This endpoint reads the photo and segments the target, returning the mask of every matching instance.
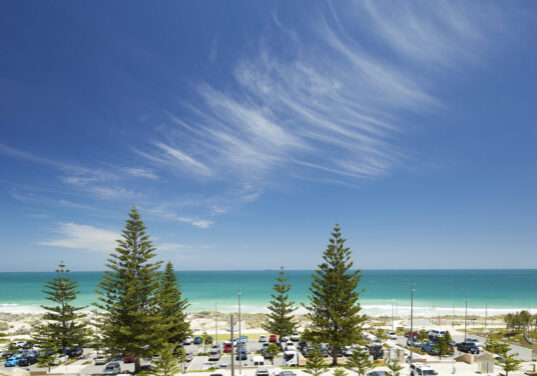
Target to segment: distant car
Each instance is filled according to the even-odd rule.
[[[246,336],[241,336],[239,339],[239,340],[241,343],[245,343],[248,342],[249,338]]]
[[[135,356],[133,355],[124,355],[123,358],[124,363],[134,363],[135,361]]]
[[[283,370],[285,371],[281,371],[278,375],[279,376],[296,376],[296,375],[293,371]]]
[[[284,343],[289,341],[289,338],[286,336],[284,336],[280,338],[280,342]]]
[[[342,348],[343,356],[347,357],[352,355],[354,351],[352,347],[350,346],[345,346]]]
[[[407,332],[403,335],[407,338],[413,337],[416,338],[419,336],[418,332],[414,331],[413,330],[412,335],[410,331],[408,332]]]
[[[392,331],[387,331],[386,334],[389,339],[393,340],[397,340],[397,338],[398,338],[396,333]]]
[[[278,342],[278,339],[276,335],[272,334],[269,337],[269,342],[274,343]]]
[[[270,374],[268,370],[266,369],[257,369],[256,373],[255,371],[255,376],[270,376]]]
[[[480,352],[479,348],[476,346],[474,342],[464,342],[457,344],[457,348],[459,351],[471,354],[479,354]]]
[[[258,342],[262,343],[267,342],[267,337],[264,335],[260,335],[259,338]]]
[[[183,343],[185,345],[191,345],[193,341],[193,338],[191,336],[187,336],[189,337],[186,337]]]
[[[382,347],[383,346],[374,345],[376,346],[373,346],[369,347],[369,354],[374,357],[372,358],[375,360],[382,358],[384,355],[384,351]]]
[[[153,370],[153,366],[149,364],[145,364],[147,365],[142,365],[140,368],[140,373],[142,372],[147,373],[151,373]]]
[[[236,360],[247,360],[247,353],[246,349],[242,348],[239,348],[239,349],[236,356]]]
[[[111,362],[106,365],[102,373],[102,374],[107,375],[115,375],[121,372],[121,368],[119,363],[117,362]]]
[[[428,335],[431,340],[437,339],[441,337],[445,336],[446,332],[446,331],[441,330],[437,330],[433,329],[428,332]]]
[[[84,351],[83,347],[82,346],[78,346],[76,347],[70,348],[66,350],[65,354],[67,355],[71,358],[77,358],[82,356]]]
[[[424,344],[421,349],[430,355],[438,355],[439,351],[434,341],[431,341]],[[453,347],[449,346],[448,347],[447,351],[450,353],[453,353],[454,351]]]
[[[410,372],[411,376],[431,376],[438,375],[438,373],[433,369],[429,366],[424,364],[413,363],[410,367]]]
[[[20,361],[21,357],[17,355],[14,355],[6,359],[5,363],[4,361],[4,366],[7,367],[13,367],[18,366]]]
[[[23,348],[27,343],[26,341],[17,341],[13,343],[19,348]]]
[[[298,332],[294,332],[290,337],[290,340],[294,342],[298,342],[300,339],[299,334]]]
[[[423,341],[422,341],[415,339],[413,340],[409,338],[406,343],[408,347],[409,346],[413,347],[417,347],[421,348],[424,344]]]
[[[366,376],[390,376],[390,374],[385,371],[381,370],[376,370],[378,371],[373,371],[366,374]]]
[[[154,354],[151,358],[151,362],[154,362],[152,363],[156,362],[161,359],[161,358],[160,354]]]
[[[198,336],[193,339],[193,344],[201,344],[202,342],[202,338]]]
[[[223,352],[226,353],[231,353],[232,351],[232,346],[231,341],[230,343],[229,341],[224,343]]]
[[[95,358],[94,361],[95,365],[102,365],[106,364],[109,360],[109,358],[108,356],[104,354],[100,354],[98,353]]]
[[[216,361],[220,360],[220,351],[216,350],[211,350],[213,351],[210,351],[208,359],[210,361]]]
[[[26,367],[37,363],[38,362],[37,357],[32,355],[33,356],[25,356],[21,357],[19,361],[18,366],[22,367]]]
[[[473,338],[467,338],[464,342],[470,343],[474,343],[476,347],[482,347],[482,346],[481,342],[477,339]]]
[[[295,351],[297,350],[294,343],[290,342],[291,343],[287,343],[285,347],[284,351]]]

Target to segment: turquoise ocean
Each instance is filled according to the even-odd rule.
[[[392,309],[396,315],[409,314],[411,285],[415,287],[414,304],[416,314],[426,316],[451,315],[454,306],[457,315],[464,313],[465,299],[468,298],[469,313],[484,315],[486,305],[489,315],[505,313],[521,309],[528,309],[537,314],[537,269],[530,270],[363,270],[359,287],[364,289],[360,301],[365,313],[375,316],[392,314]],[[237,310],[238,290],[242,289],[241,306],[243,312],[266,312],[266,308],[277,273],[274,269],[263,271],[183,271],[177,273],[184,294],[190,301],[190,311],[215,310],[215,303],[220,312],[229,312]],[[40,305],[45,303],[42,291],[44,283],[54,277],[54,273],[42,272],[10,272],[0,274],[0,311],[16,313],[21,312],[40,312]],[[101,272],[71,272],[70,277],[79,283],[80,294],[76,305],[89,305],[96,300],[95,288],[101,277]],[[302,270],[288,270],[286,273],[292,288],[289,295],[297,303],[307,303],[312,271]]]

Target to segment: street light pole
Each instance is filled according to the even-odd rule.
[[[231,352],[231,376],[235,376],[234,365],[234,352],[235,352],[233,344],[234,328],[234,326],[233,315],[230,315],[230,339],[232,351]]]
[[[242,341],[241,336],[242,338],[241,331],[241,297],[242,293],[240,289],[238,291],[238,323],[239,337],[237,345],[238,354],[239,358],[239,374],[242,375],[242,357],[241,353],[240,348],[242,348]]]
[[[218,315],[217,302],[215,302],[215,345],[218,345]]]
[[[410,337],[411,341],[410,352],[410,363],[412,363],[413,359],[414,336],[413,333],[413,302],[414,292],[415,290],[413,286],[411,286],[411,322]]]
[[[465,305],[465,323],[464,334],[465,332],[464,340],[466,343],[467,337],[467,315],[468,303],[468,299],[466,296]]]

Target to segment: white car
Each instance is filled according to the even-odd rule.
[[[470,342],[475,344],[476,347],[482,347],[482,343],[477,339],[473,338],[467,338],[465,342],[470,343]]]
[[[294,342],[298,342],[300,339],[299,334],[298,332],[294,332],[290,337],[290,340]]]
[[[189,337],[186,337],[184,341],[184,345],[191,345],[193,341],[193,338],[191,336],[187,336]]]
[[[296,351],[296,348],[294,343],[292,342],[288,342],[290,343],[287,343],[285,347],[285,351]]]
[[[109,359],[107,355],[98,353],[95,358],[94,361],[95,365],[103,365],[107,363]]]
[[[263,342],[267,342],[267,337],[264,335],[260,335],[259,338],[258,342],[263,343]]]
[[[350,346],[343,346],[342,351],[343,355],[347,357],[352,355],[354,351],[352,347]]]
[[[288,342],[289,340],[290,339],[286,336],[282,336],[284,337],[281,337],[280,342],[285,343],[283,342]]]
[[[391,331],[387,331],[389,332],[386,332],[388,338],[392,340],[397,340],[397,336],[395,332]]]

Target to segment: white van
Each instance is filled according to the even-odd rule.
[[[265,360],[263,356],[259,355],[254,355],[252,358],[253,365],[256,366],[264,366],[265,364]]]

